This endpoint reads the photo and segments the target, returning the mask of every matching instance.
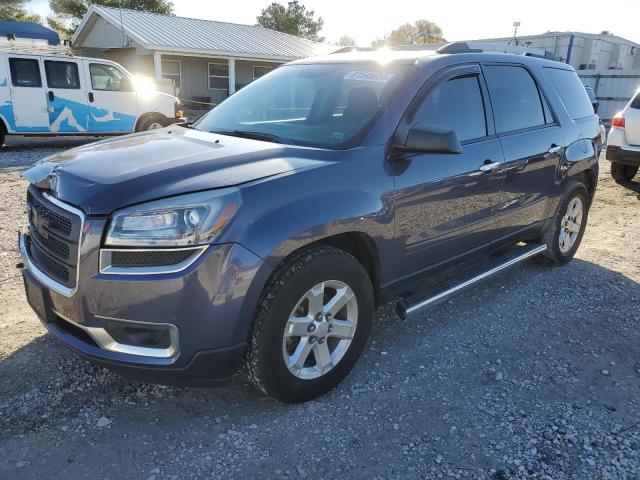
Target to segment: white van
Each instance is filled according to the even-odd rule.
[[[179,109],[179,100],[174,96],[156,91],[151,80],[144,81],[130,74],[119,64],[105,60],[47,53],[12,51],[0,51],[0,147],[6,135],[108,135],[129,133],[163,127],[184,120]]]

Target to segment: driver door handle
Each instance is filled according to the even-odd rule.
[[[564,147],[554,144],[548,149],[548,152],[547,152],[549,156],[553,156],[558,154],[562,152],[563,148]]]
[[[493,162],[489,160],[486,160],[483,165],[479,166],[479,170],[486,173],[494,171],[500,168],[501,164],[501,162]]]

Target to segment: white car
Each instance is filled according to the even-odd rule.
[[[0,52],[0,147],[3,143],[5,135],[103,135],[123,134],[163,127],[183,120],[179,100],[174,96],[156,91],[152,82],[133,76],[117,63],[101,59],[85,58],[49,53],[23,53],[14,51]]]
[[[626,182],[632,180],[639,170],[640,164],[640,90],[638,90],[622,111],[616,114],[612,120],[612,124],[607,141],[606,157],[611,163],[611,174],[616,182]]]

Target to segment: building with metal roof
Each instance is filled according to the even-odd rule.
[[[321,46],[309,40],[257,26],[164,15],[139,11],[92,5],[78,27],[72,39],[74,48],[90,49],[93,55],[97,54],[121,64],[131,72],[173,81],[178,95],[184,100],[217,103],[255,79],[283,63],[321,53]]]
[[[0,20],[0,37],[16,39],[17,40],[30,40],[45,41],[50,45],[60,45],[60,38],[57,32],[38,24],[29,22],[21,22],[4,20]]]

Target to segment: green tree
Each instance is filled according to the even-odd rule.
[[[347,35],[342,35],[339,39],[337,43],[339,47],[346,47],[357,46],[357,44],[355,38]]]
[[[442,29],[436,24],[427,20],[419,20],[411,24],[407,23],[399,27],[383,37],[377,39],[372,42],[373,47],[389,46],[390,47],[397,47],[405,45],[422,45],[434,43],[442,43],[447,41],[443,36]]]
[[[58,31],[63,34],[72,34],[75,29],[91,5],[95,4],[110,7],[121,7],[125,9],[137,10],[163,14],[173,14],[173,3],[169,0],[49,0],[49,6],[53,13],[47,20],[50,27]]]
[[[324,37],[319,37],[319,33],[322,29],[324,22],[322,18],[314,19],[315,11],[310,11],[296,0],[289,1],[286,8],[281,4],[274,2],[264,9],[257,18],[257,24],[263,27],[320,42],[324,41]]]
[[[26,22],[30,22],[41,23],[41,17],[35,14],[28,12],[25,6],[26,0],[2,0],[0,3],[0,20],[8,20]]]

